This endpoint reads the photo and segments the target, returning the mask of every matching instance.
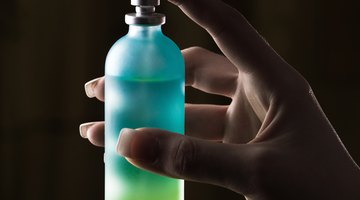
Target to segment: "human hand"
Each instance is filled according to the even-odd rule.
[[[134,130],[124,129],[118,142],[118,152],[138,167],[164,175],[222,186],[244,195],[249,199],[360,199],[358,188],[360,184],[360,171],[345,149],[320,107],[309,85],[303,77],[299,74],[276,53],[248,23],[242,15],[221,1],[215,0],[173,0],[177,5],[192,19],[209,32],[226,57],[218,55],[201,48],[192,48],[183,50],[186,66],[186,84],[206,92],[227,96],[233,100],[229,106],[207,105],[186,105],[186,137],[163,130],[144,128]],[[87,123],[80,127],[82,135],[98,146],[103,146],[104,122]],[[104,101],[104,79],[100,78],[86,84],[88,96]],[[146,152],[156,152],[151,155]]]

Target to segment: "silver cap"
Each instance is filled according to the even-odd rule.
[[[155,6],[161,5],[160,4],[160,0],[131,0],[131,5],[137,6],[136,7],[136,13],[130,13],[125,15],[125,22],[130,25],[132,24],[147,25],[161,25],[165,23],[165,15],[159,13],[155,13]]]
[[[160,4],[160,0],[131,0],[131,5],[136,6],[159,6]]]

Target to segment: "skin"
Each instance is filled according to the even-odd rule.
[[[212,184],[224,187],[239,193],[252,200],[307,199],[360,199],[360,170],[343,145],[333,127],[327,119],[315,97],[308,82],[273,50],[239,12],[219,0],[173,0],[172,2],[194,21],[208,31],[225,56],[213,53],[198,47],[182,50],[186,65],[186,85],[206,92],[225,96],[233,99],[229,106],[207,105],[186,105],[186,137],[163,130],[146,128],[135,129],[123,129],[117,147],[117,152],[128,159],[132,164],[140,168],[171,177]],[[81,135],[97,146],[104,146],[104,122],[90,122],[80,126]],[[85,86],[87,95],[104,101],[104,77],[88,82]]]

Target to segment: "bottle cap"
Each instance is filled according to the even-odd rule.
[[[147,25],[160,25],[165,23],[165,15],[159,13],[155,13],[155,6],[159,6],[160,4],[160,0],[131,0],[131,5],[137,6],[136,7],[136,13],[130,13],[125,15],[125,22],[130,25],[132,24]]]
[[[160,0],[131,0],[131,5],[136,6],[159,6],[160,4]]]

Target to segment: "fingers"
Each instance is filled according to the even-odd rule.
[[[92,144],[96,146],[103,147],[104,145],[104,122],[88,122],[90,123],[85,123],[80,125],[79,130],[80,128],[80,134],[83,138],[87,138]]]
[[[148,128],[135,130],[129,129],[123,129],[120,135],[117,147],[117,151],[120,155],[124,156],[134,165],[147,170],[172,177],[218,185],[226,187],[230,187],[234,184],[232,181],[236,180],[238,185],[244,185],[250,175],[248,168],[251,152],[249,152],[245,145],[240,145],[226,144],[211,142],[177,134],[157,129],[149,129]]]
[[[101,78],[97,78],[90,81],[85,84],[85,89],[86,95],[90,98],[96,97],[98,100],[103,101],[104,101],[104,92],[105,78],[103,77],[99,77]]]
[[[187,104],[185,108],[186,110],[186,124],[185,126],[187,135],[199,138],[211,140],[222,140],[223,136],[225,120],[227,106],[207,105],[193,105]],[[87,138],[91,143],[97,146],[104,146],[104,122],[90,122],[79,125],[80,134],[83,138]]]
[[[237,85],[238,71],[234,65],[225,57],[214,53],[202,48],[196,47],[192,47],[182,51],[184,57],[186,68],[186,85],[196,88],[205,92],[210,93],[226,96],[231,98],[234,94],[236,90]]]
[[[196,47],[192,47],[194,48],[189,48],[182,51],[185,60],[186,68],[186,84],[193,87],[205,92],[232,97],[235,92],[237,84],[238,72],[236,68],[228,59],[223,56],[214,53],[202,48]],[[104,77],[100,77],[90,81],[85,84],[85,89],[87,96],[91,98],[95,97],[101,101],[104,101],[104,89],[105,81]]]
[[[186,135],[209,140],[222,140],[223,138],[225,124],[226,114],[228,106],[208,105],[196,105],[186,104],[185,121],[185,131]]]
[[[218,0],[169,0],[173,3],[179,6],[182,11],[186,14],[194,21],[207,30],[213,38],[227,58],[239,68],[243,72],[255,73],[256,72],[271,75],[275,69],[280,68],[282,69],[285,63],[267,43],[247,21],[239,12],[222,1]]]

